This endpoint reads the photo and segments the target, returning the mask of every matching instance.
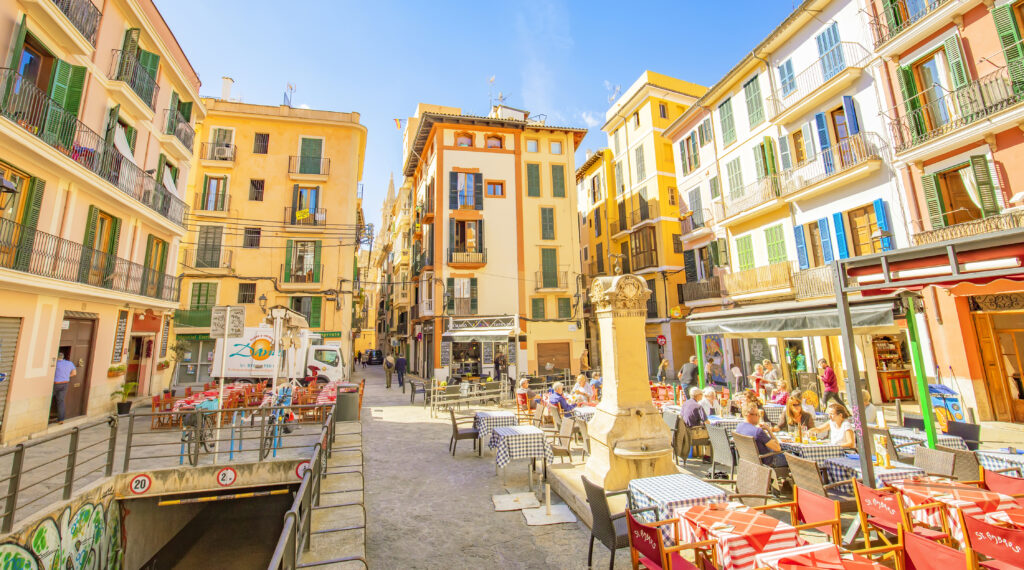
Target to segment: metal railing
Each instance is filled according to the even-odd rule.
[[[293,174],[324,175],[329,175],[330,171],[330,159],[326,158],[306,156],[290,156],[289,159],[288,173]]]
[[[179,281],[174,275],[166,274],[102,251],[86,247],[78,243],[27,227],[7,219],[0,218],[0,267],[58,280],[85,284],[130,294],[135,294],[168,301],[178,301]]]
[[[487,259],[486,250],[476,251],[467,251],[456,249],[448,249],[448,264],[459,263],[464,263],[468,264],[473,263],[486,263]]]
[[[326,213],[326,208],[307,208],[295,210],[291,207],[284,207],[284,220],[287,225],[300,226],[323,226],[327,224]]]
[[[181,262],[185,267],[198,268],[229,269],[233,267],[233,256],[234,250],[222,247],[201,247],[197,248],[186,248],[182,250],[181,257]]]
[[[109,73],[109,79],[117,81],[122,81],[128,84],[131,88],[148,107],[154,108],[159,88],[155,78],[138,60],[137,54],[114,48],[112,61]]]
[[[681,285],[684,302],[689,302],[707,299],[720,298],[722,294],[721,282],[718,276],[713,276],[702,280],[691,282],[687,282]]]
[[[886,43],[911,27],[923,18],[948,2],[949,0],[898,0],[893,0],[891,9],[880,9],[878,16],[870,19],[869,24],[874,40],[874,47],[877,48]]]
[[[795,297],[799,299],[821,297],[834,297],[834,272],[830,266],[823,266],[795,272],[792,277],[792,281],[795,292]]]
[[[691,215],[680,220],[681,226],[681,230],[684,235],[703,228],[710,227],[710,223],[715,221],[710,208],[701,208],[693,210]],[[684,211],[691,211],[687,209]]]
[[[230,162],[234,161],[236,153],[236,147],[234,144],[224,143],[203,142],[200,146],[200,159],[205,160],[223,161]]]
[[[657,250],[647,250],[649,251],[634,252],[632,255],[632,264],[633,270],[637,271],[652,267],[656,267],[658,264]]]
[[[176,327],[198,327],[205,328],[210,327],[212,311],[212,307],[198,307],[200,308],[181,309],[174,310],[174,323]]]
[[[178,110],[169,108],[165,110],[165,128],[164,133],[175,137],[184,145],[189,152],[193,151],[194,137],[194,130],[192,126]]]
[[[290,269],[290,271],[286,271],[286,267],[283,263],[280,267],[281,282],[293,284],[314,283],[320,283],[324,272],[323,265],[308,267],[304,269],[293,264]]]
[[[836,143],[828,149],[820,152],[813,157],[778,174],[781,181],[781,194],[786,195],[798,192],[869,161],[882,159],[885,142],[877,133],[866,132],[853,135]]]
[[[452,304],[446,310],[446,314],[449,316],[469,316],[476,315],[478,311],[473,306],[473,298],[460,298],[452,299]]]
[[[612,235],[619,234],[619,233],[629,231],[631,227],[628,217],[624,219],[615,219],[610,221],[609,225],[610,231]]]
[[[769,108],[774,110],[774,115],[778,115],[803,100],[821,87],[830,80],[849,68],[862,68],[870,58],[870,52],[859,44],[851,42],[840,42],[810,65],[790,79],[784,81],[770,99]]]
[[[957,240],[977,235],[1024,227],[1024,212],[1011,212],[955,224],[918,233],[913,235],[914,246]]]
[[[591,260],[586,264],[587,275],[591,277],[607,274],[606,273],[609,266],[609,263],[604,261],[599,264],[597,260]]]
[[[175,223],[183,226],[187,207],[183,201],[169,192],[151,176],[119,152],[110,141],[106,140],[79,120],[31,82],[9,68],[2,68],[0,72],[0,113],[72,160],[106,180],[120,191],[145,205]]]
[[[564,270],[558,270],[554,272],[539,271],[535,272],[535,290],[556,289],[568,289],[568,271]]]
[[[630,217],[631,227],[639,224],[644,221],[651,220],[658,218],[660,214],[658,200],[654,199],[648,200],[641,200],[637,208],[630,213]]]
[[[204,201],[203,191],[196,194],[193,206],[193,210],[200,211],[212,211],[225,212],[229,210],[230,206],[230,195],[225,191],[215,193],[206,195]]]
[[[752,293],[792,288],[792,264],[787,261],[735,272],[723,275],[725,290],[732,295]]]
[[[462,406],[481,405],[491,402],[501,405],[508,403],[512,397],[508,376],[504,376],[500,379],[495,379],[489,382],[485,381],[464,381],[458,384],[451,384],[443,386],[436,380],[432,383],[424,400],[424,405],[430,404],[431,417],[435,417],[440,412],[448,413],[445,411],[450,408],[461,408]],[[551,384],[545,384],[545,391]],[[556,381],[562,381],[561,377]]]
[[[941,87],[936,86],[916,95],[888,112],[888,117],[896,152],[899,153],[957,130],[1018,104],[1024,97],[1024,84],[1014,82],[1013,75],[1007,66],[993,72],[955,91],[941,92]],[[1016,66],[1024,65],[1019,62],[1013,62]]]
[[[772,174],[745,186],[740,193],[734,196],[731,192],[725,196],[725,203],[724,212],[726,216],[732,216],[754,208],[779,197],[782,183],[778,174]]]
[[[77,30],[95,47],[96,42],[96,36],[101,16],[101,12],[91,0],[52,0],[53,2],[68,19]]]
[[[434,301],[433,297],[428,299],[421,299],[420,303],[422,316],[432,316],[434,313]]]

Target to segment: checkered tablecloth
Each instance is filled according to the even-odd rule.
[[[662,520],[679,516],[681,511],[694,506],[715,502],[727,502],[727,493],[721,488],[686,474],[673,474],[661,476],[633,479],[629,484],[628,489],[631,502],[634,508],[639,509],[653,506],[657,507],[657,517],[651,516],[650,512],[640,514],[648,522]],[[674,531],[667,525],[662,528],[663,538],[671,545]]]
[[[203,392],[198,392],[190,396],[176,400],[172,406],[173,411],[185,411],[195,409],[197,404],[208,399],[212,399],[216,400],[219,394],[219,386],[218,388]],[[249,384],[237,382],[224,385],[224,395],[226,400],[235,393],[244,391]]]
[[[717,427],[725,428],[727,434],[731,436],[732,433],[741,422],[745,421],[741,418],[729,417],[722,417],[714,416],[708,419],[708,424]]]
[[[886,566],[862,556],[845,554],[834,544],[825,542],[759,554],[755,556],[756,566],[760,568],[769,568],[773,570],[779,570],[781,564],[791,564],[799,567],[824,569],[829,568],[842,568],[852,570],[886,570]]]
[[[773,424],[778,424],[781,420],[782,414],[785,408],[784,405],[772,403],[764,403],[765,416],[767,421]]]
[[[779,441],[783,452],[790,453],[802,458],[815,461],[820,462],[828,458],[843,457],[851,450],[826,443],[798,443],[790,441]]]
[[[1019,507],[1012,497],[973,486],[934,477],[928,477],[918,481],[904,480],[891,483],[892,486],[900,490],[907,504],[918,505],[933,502],[945,503],[945,514],[953,537],[957,540],[961,540],[963,535],[956,509],[962,509],[966,515],[976,515]],[[940,507],[912,511],[911,516],[921,523],[937,527],[941,525]]]
[[[477,411],[474,417],[474,426],[478,430],[481,441],[490,441],[492,430],[497,427],[508,426],[516,426],[518,423],[517,418],[514,412],[500,411]]]
[[[984,451],[978,450],[975,454],[982,466],[989,470],[1001,470],[1016,467],[1020,469],[1022,474],[1024,474],[1024,454],[1012,453],[1004,451],[988,450]],[[1013,472],[1007,474],[1013,476]]]
[[[713,510],[707,505],[691,507],[681,513],[681,539],[688,543],[717,538],[716,548],[719,562],[723,570],[750,570],[756,567],[755,556],[761,552],[767,552],[796,547],[800,542],[797,531],[794,527],[770,516],[751,509],[741,503],[730,503],[726,509]]]
[[[908,428],[897,427],[889,428],[889,432],[895,445],[899,445],[914,442],[926,443],[927,437],[925,432]],[[967,451],[969,449],[961,437],[940,432],[936,434],[937,444],[943,446]],[[908,446],[899,449],[900,455],[914,455],[917,446]]]
[[[322,405],[335,402],[339,385],[342,392],[348,393],[351,392],[358,392],[359,388],[358,384],[345,383],[337,381],[329,382],[323,386],[317,397],[317,404]]]
[[[863,481],[860,460],[845,456],[841,457],[833,457],[822,460],[821,464],[828,476],[829,482],[834,483],[844,481],[848,481],[852,478]],[[913,466],[897,462],[892,462],[892,469],[879,466],[874,467],[874,474],[877,487],[885,487],[896,481],[899,481],[912,476],[925,476],[924,470]],[[844,485],[836,489],[853,496],[852,485]]]
[[[596,412],[596,407],[592,406],[578,406],[572,410],[572,414],[573,418],[584,422],[589,422],[594,416]]]
[[[553,462],[553,455],[550,445],[541,429],[534,426],[504,426],[492,428],[489,447],[496,450],[496,463],[498,467],[506,467],[512,460],[524,458],[543,458],[549,462]]]

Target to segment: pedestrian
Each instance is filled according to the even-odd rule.
[[[774,385],[779,381],[778,371],[773,362],[768,359],[764,359],[762,362],[765,372],[764,373],[764,381],[772,386],[769,387],[774,388]]]
[[[739,365],[739,362],[734,361],[730,371],[733,377],[733,392],[742,392],[746,387],[742,370]]]
[[[400,354],[395,364],[395,369],[397,373],[398,383],[400,388],[403,388],[404,393],[404,379],[406,371],[407,365],[407,361],[404,355]]]
[[[369,351],[367,351],[363,353],[362,352],[360,360],[361,366],[362,368],[366,368],[367,364],[369,360]]]
[[[585,348],[582,353],[580,359],[580,370],[585,373],[590,370],[589,349]]]
[[[824,392],[821,404],[823,408],[827,408],[830,399],[834,399],[838,403],[845,408],[845,405],[840,398],[839,393],[838,381],[834,371],[826,359],[822,358],[818,360],[818,366],[823,371],[819,377],[824,387]]]
[[[71,361],[65,359],[64,353],[59,352],[57,356],[57,361],[55,367],[53,393],[53,397],[56,403],[57,417],[58,423],[62,423],[65,419],[65,398],[69,382],[71,378],[77,375],[77,369]]]
[[[383,362],[386,378],[386,388],[390,389],[392,381],[392,377],[396,364],[396,362],[392,354],[389,353]]]
[[[688,362],[682,366],[677,375],[682,390],[684,394],[688,394],[692,387],[696,387],[698,383],[698,376],[697,357],[694,355],[689,358]]]
[[[669,366],[668,360],[664,357],[662,357],[657,371],[657,378],[659,382],[663,383],[667,383],[667,377]]]
[[[357,362],[362,363],[362,351],[357,351],[355,355],[355,362]]]

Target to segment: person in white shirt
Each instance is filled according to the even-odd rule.
[[[833,402],[828,406],[827,411],[830,418],[829,422],[813,429],[809,430],[811,433],[820,434],[827,431],[829,434],[829,444],[845,448],[853,448],[856,446],[854,430],[850,420],[851,414],[844,406]]]
[[[865,416],[866,422],[870,425],[875,425],[877,422],[877,409],[872,402],[871,393],[867,390],[862,388],[862,397],[865,408]]]
[[[721,408],[718,395],[714,388],[710,386],[703,389],[703,393],[704,397],[699,402],[704,409],[707,416],[716,415],[721,415]]]

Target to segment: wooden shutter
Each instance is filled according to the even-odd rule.
[[[834,260],[831,232],[829,225],[828,218],[822,218],[818,220],[820,240],[821,238],[823,259],[824,263],[830,263]]]
[[[1024,47],[1021,43],[1022,39],[1014,13],[1014,8],[1011,3],[991,9],[996,29],[1007,64],[1007,68],[1015,93],[1020,94],[1024,91]]]
[[[717,267],[721,267],[721,258],[720,254],[717,240],[713,240],[708,244],[709,255],[712,266]]]
[[[765,229],[765,235],[768,260],[770,264],[785,262],[788,258],[784,242],[783,229],[781,225],[777,225]]]
[[[719,259],[719,267],[727,267],[730,265],[730,261],[728,245],[728,240],[725,238],[718,238],[716,241]]]
[[[545,319],[545,299],[541,297],[531,299],[531,317],[534,319]]]
[[[891,37],[903,30],[903,21],[901,9],[901,5],[906,0],[883,0],[883,10],[888,30]]]
[[[140,293],[145,295],[147,291],[149,282],[155,282],[154,276],[152,275],[151,264],[154,245],[154,237],[151,233],[147,238],[146,248],[143,269],[143,275]]]
[[[481,173],[472,174],[473,182],[474,210],[482,210],[484,202],[483,199],[483,177]]]
[[[899,68],[897,75],[902,97],[905,103],[906,111],[911,130],[910,134],[913,140],[923,135],[926,130],[924,118],[920,112],[921,102],[917,96],[918,94],[917,87],[912,68],[909,66]]]
[[[748,270],[754,268],[754,260],[752,244],[752,237],[748,235],[749,236],[744,236],[736,240],[737,254],[738,258],[739,270]]]
[[[322,297],[310,297],[310,317],[309,324],[311,328],[319,328],[321,325],[321,319]]]
[[[162,153],[158,155],[158,163],[157,168],[155,172],[155,180],[158,188],[164,187],[163,178],[163,174],[166,164],[166,156]],[[170,191],[174,191],[175,189],[171,187]]]
[[[817,153],[814,147],[814,137],[813,132],[814,130],[812,124],[808,122],[802,125],[801,129],[806,162],[813,160]]]
[[[1000,210],[999,203],[997,199],[996,192],[991,176],[987,156],[983,155],[975,155],[970,157],[971,170],[973,174],[978,188],[979,196],[982,208],[982,213],[984,217],[998,215]]]
[[[880,231],[885,232],[891,232],[891,227],[885,201],[881,198],[874,200],[873,204],[877,226]],[[882,237],[881,242],[882,251],[888,251],[893,249],[893,237]]]
[[[774,146],[774,138],[765,135],[763,145],[765,156],[765,161],[767,172],[770,176],[778,172],[778,167],[776,162]]]
[[[25,209],[21,221],[23,228],[18,239],[18,246],[14,268],[20,271],[26,271],[30,268],[37,228],[46,181],[33,177],[28,185],[28,192],[25,202]]]
[[[120,232],[122,221],[120,218],[112,216],[111,231],[110,240],[107,245],[107,253],[115,257],[118,253],[119,247]]]
[[[459,206],[458,201],[458,173],[453,171],[454,172],[450,172],[449,197],[449,209],[458,209]]]
[[[761,123],[764,119],[763,105],[762,103],[759,84],[759,76],[755,75],[744,87],[744,95],[748,112],[749,122],[750,126],[755,126]]]
[[[852,136],[860,133],[859,122],[853,97],[844,95],[842,98],[842,105],[847,124],[848,133]]]
[[[787,135],[779,135],[778,142],[781,162],[783,170],[789,170],[793,166],[789,147]]]
[[[133,56],[137,55],[139,50],[138,45],[140,34],[140,29],[136,28],[133,28],[126,30],[123,42],[122,50],[126,53]]]
[[[527,164],[527,195],[531,197],[538,197],[541,195],[540,186],[540,181],[539,164]]]
[[[124,129],[129,146],[132,153],[134,153],[136,149],[137,133],[137,129],[131,126],[125,125]]]
[[[81,256],[79,272],[79,282],[84,283],[88,281],[89,269],[93,251],[92,249],[95,239],[95,232],[98,215],[98,209],[94,206],[90,205],[88,211],[85,232],[83,238],[82,256]]]
[[[321,240],[315,240],[314,243],[314,283],[320,283],[321,273]]]
[[[191,123],[191,116],[192,112],[193,102],[180,102],[179,105],[179,111],[183,118],[186,123]]]
[[[805,238],[804,232],[802,226],[798,225],[794,227],[794,236],[797,252],[799,269],[804,270],[809,268],[809,263]]]
[[[960,89],[967,86],[969,80],[968,73],[962,52],[959,36],[954,34],[944,40],[944,49],[954,89]]]
[[[815,120],[820,147],[822,154],[822,160],[825,171],[829,174],[834,173],[834,162],[832,154],[830,151],[831,145],[829,134],[827,121],[824,113],[819,113],[815,115]]]
[[[544,288],[554,288],[558,287],[557,263],[557,250],[552,248],[541,248],[542,274],[542,283]]]
[[[721,194],[720,185],[718,175],[710,179],[709,183],[709,187],[712,199],[718,198]]]
[[[689,191],[688,196],[689,207],[693,214],[691,218],[693,221],[693,227],[699,227],[711,221],[704,219],[700,190],[698,187]],[[700,226],[697,225],[699,221]]]
[[[840,259],[845,259],[849,257],[849,253],[844,216],[842,212],[837,212],[833,214],[833,220],[835,225],[836,243]]]
[[[72,66],[68,63],[58,59],[54,59],[50,82],[50,98],[57,103],[56,107],[47,110],[43,130],[45,139],[52,144],[58,143],[58,137],[65,119],[63,110],[67,102]]]
[[[111,108],[108,113],[108,117],[105,129],[104,140],[107,145],[113,147],[119,113],[119,109],[120,105],[118,104]]]
[[[12,47],[10,62],[8,67],[16,71],[20,68],[20,63],[22,55],[25,37],[27,32],[26,15],[23,15],[19,24],[13,35],[14,39],[14,43]]]
[[[294,241],[289,239],[286,242],[284,266],[285,273],[284,278],[285,282],[291,282],[291,270],[294,246]]]
[[[170,111],[167,115],[166,134],[174,134],[176,129],[176,118],[174,114],[175,112],[179,112],[179,95],[174,91],[172,91],[169,107]]]
[[[636,168],[635,166],[637,178],[635,182],[639,183],[646,178],[646,166],[644,160],[644,153],[642,144],[635,149]]]
[[[469,279],[470,293],[470,310],[471,314],[476,314],[478,310],[478,299],[477,278],[474,277]]]
[[[449,277],[446,281],[446,295],[445,293],[447,309],[450,315],[454,308],[455,286],[454,278]]]
[[[485,252],[484,231],[484,220],[479,220],[475,222],[477,230],[477,251],[481,253]]]
[[[680,160],[682,173],[683,175],[687,175],[690,171],[689,164],[689,153],[686,147],[687,139],[683,139],[679,141]]]
[[[731,100],[727,100],[719,106],[719,113],[723,140],[723,144],[728,145],[735,141],[736,136],[731,106]]]
[[[691,283],[699,280],[697,271],[695,250],[685,250],[683,253],[684,267],[686,282]]]
[[[562,297],[557,299],[558,313],[558,319],[571,319],[571,304],[569,298]]]
[[[138,52],[138,57],[139,63],[145,70],[152,79],[156,80],[160,58],[158,54],[139,49]]]
[[[551,167],[552,182],[553,192],[553,196],[560,198],[565,197],[565,174],[564,165],[558,164],[553,164]]]
[[[752,147],[754,155],[756,174],[757,179],[760,180],[767,176],[767,168],[765,160],[765,154],[763,144],[759,144]]]
[[[541,219],[542,239],[549,240],[555,239],[553,208],[541,208]]]
[[[946,227],[944,206],[939,195],[939,185],[938,174],[922,175],[921,181],[925,199],[926,206],[932,229]]]

